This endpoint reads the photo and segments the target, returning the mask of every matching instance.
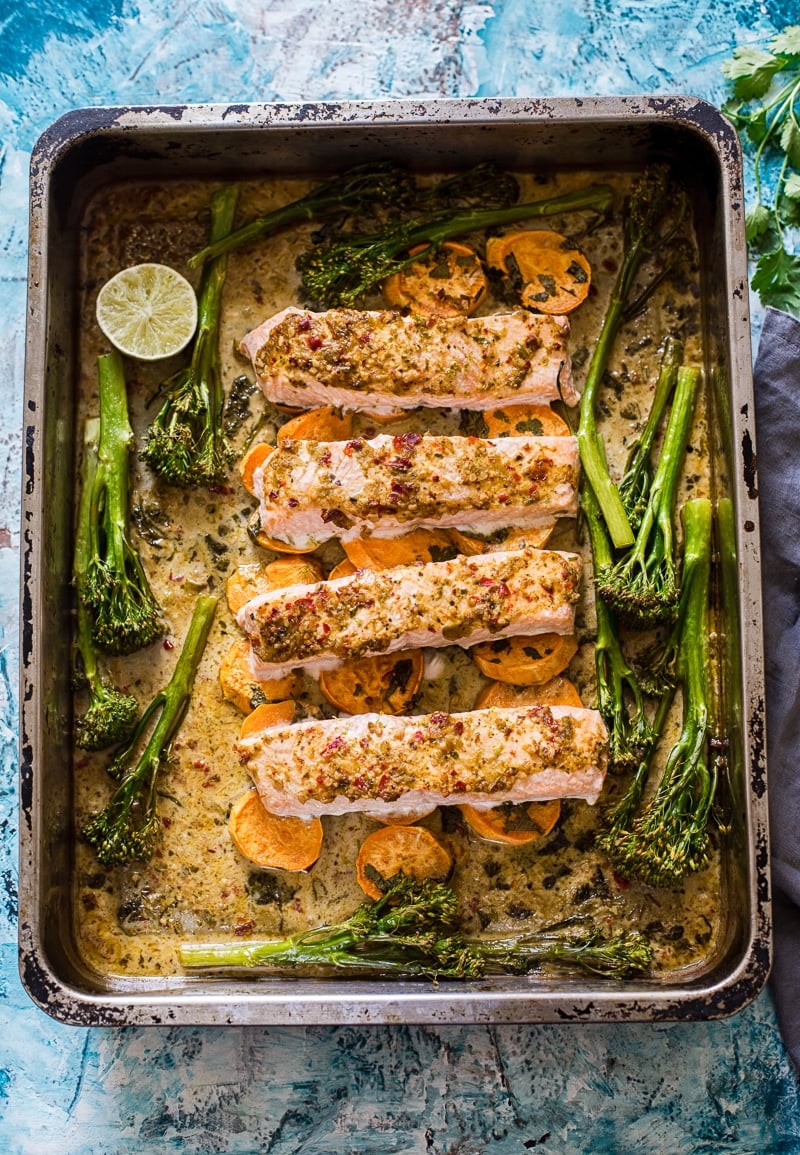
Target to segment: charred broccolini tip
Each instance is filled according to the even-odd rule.
[[[178,948],[181,965],[190,969],[321,966],[435,979],[475,979],[489,973],[528,973],[546,964],[586,969],[614,977],[624,977],[645,971],[652,961],[652,950],[642,935],[628,934],[606,937],[595,929],[587,931],[565,924],[502,940],[469,940],[457,929],[457,901],[451,887],[428,880],[418,881],[401,874],[390,880],[382,897],[375,902],[362,904],[351,917],[336,925],[318,927],[281,940],[257,940],[220,943],[186,942]]]
[[[409,171],[392,162],[370,162],[353,168],[313,189],[306,195],[256,219],[223,237],[211,241],[205,248],[190,258],[187,264],[194,269],[209,260],[248,244],[290,225],[305,222],[320,221],[339,228],[348,218],[377,206],[385,206],[393,212],[427,209],[431,211],[492,205],[496,206],[513,204],[518,198],[519,188],[516,178],[487,162],[424,187],[418,187]]]
[[[354,167],[313,189],[306,195],[258,218],[224,236],[212,237],[208,245],[189,259],[188,265],[193,268],[290,225],[306,221],[323,220],[333,215],[354,213],[374,205],[398,206],[407,201],[413,190],[413,179],[406,170],[391,162],[374,162]]]
[[[581,462],[601,509],[614,547],[620,550],[633,544],[634,535],[623,501],[609,474],[604,444],[597,422],[598,398],[613,346],[627,316],[640,308],[676,261],[683,256],[683,247],[674,243],[685,214],[685,198],[674,189],[666,165],[653,165],[646,169],[634,185],[624,210],[623,252],[600,333],[588,367],[580,408],[580,416],[577,434]],[[660,262],[643,287],[636,286],[639,274],[652,258]]]
[[[645,709],[642,687],[636,673],[625,657],[614,615],[595,592],[595,604],[597,629],[595,643],[596,707],[606,723],[609,734],[609,749],[611,764],[617,768],[633,767],[651,755],[656,736]],[[613,553],[601,511],[588,480],[583,477],[580,490],[582,513],[589,532],[595,573],[601,572],[613,562]]]
[[[598,842],[624,876],[635,877],[657,887],[678,885],[687,873],[702,869],[708,861],[708,824],[717,784],[717,768],[710,751],[710,710],[708,618],[709,584],[712,543],[712,513],[710,500],[703,498],[687,502],[683,509],[685,534],[684,571],[677,638],[676,677],[682,691],[682,732],[672,747],[654,792],[639,811],[647,770],[640,770],[611,815],[609,827]],[[672,690],[667,689],[658,710],[656,726],[661,729],[672,699]]]
[[[163,633],[161,609],[152,592],[139,555],[129,539],[130,457],[134,436],[129,420],[122,357],[115,352],[98,357],[100,417],[100,428],[96,463],[85,518],[79,536],[84,535],[85,567],[78,593],[82,603],[91,616],[93,640],[99,649],[111,654],[129,654],[150,644]]]
[[[182,649],[168,685],[154,697],[144,712],[126,746],[117,754],[109,767],[109,774],[120,783],[105,808],[91,819],[84,829],[84,835],[96,851],[99,861],[105,865],[117,865],[133,860],[145,858],[152,852],[160,830],[160,821],[157,809],[157,790],[158,778],[188,707],[195,678],[217,606],[217,598],[199,597]]]
[[[233,460],[233,451],[226,435],[223,418],[225,402],[219,351],[221,308],[227,258],[223,256],[210,260],[204,267],[198,295],[198,326],[193,342],[190,364],[163,383],[161,390],[166,396],[147,433],[140,457],[169,484],[184,487],[217,485],[223,480]],[[237,197],[237,189],[223,188],[212,196],[210,238],[214,240],[228,236],[233,220]]]
[[[604,214],[611,210],[612,194],[608,185],[592,185],[587,188],[533,202],[501,206],[484,207],[496,193],[489,181],[484,200],[463,211],[437,211],[405,221],[390,221],[378,232],[367,235],[346,235],[314,247],[297,258],[297,267],[301,274],[301,287],[307,299],[319,307],[350,307],[380,282],[415,261],[422,259],[444,241],[480,230],[525,220],[565,213],[589,210]]]
[[[100,428],[99,419],[91,418],[85,424],[84,431],[80,497],[73,567],[73,583],[76,593],[76,634],[74,644],[74,664],[76,680],[87,687],[89,699],[85,712],[76,721],[76,746],[92,751],[121,743],[131,735],[139,713],[138,704],[135,698],[118,690],[101,670],[93,637],[91,618],[84,603],[85,585],[90,553],[90,526],[92,494],[96,470]]]
[[[674,620],[677,614],[680,591],[678,550],[673,528],[673,522],[684,455],[688,442],[701,373],[696,367],[682,367],[678,372],[673,404],[665,433],[663,445],[643,516],[632,547],[614,564],[599,574],[598,585],[600,596],[620,617],[637,625],[647,627]]]

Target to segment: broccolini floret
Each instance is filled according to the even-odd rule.
[[[92,418],[85,423],[79,508],[73,568],[73,583],[76,593],[76,631],[74,650],[76,680],[87,687],[89,700],[86,710],[76,721],[76,745],[91,752],[125,741],[132,732],[138,716],[138,704],[135,698],[118,690],[99,667],[97,650],[92,636],[92,620],[84,602],[86,577],[90,558],[90,528],[92,493],[97,466],[97,455],[100,432],[100,419]]]
[[[677,886],[687,873],[701,869],[707,864],[709,849],[708,824],[717,786],[717,767],[710,749],[711,725],[711,700],[709,680],[709,593],[712,540],[712,513],[710,500],[700,498],[687,502],[683,509],[685,538],[683,579],[678,624],[670,645],[676,680],[682,691],[682,730],[668,755],[655,790],[640,809],[647,777],[647,766],[640,767],[622,799],[611,813],[609,826],[598,842],[624,876],[642,880],[654,886]],[[661,732],[675,691],[667,685],[656,716],[655,728]]]
[[[407,171],[391,162],[374,162],[354,167],[313,189],[306,195],[256,219],[226,235],[211,239],[206,247],[189,259],[188,265],[193,268],[290,225],[308,221],[324,220],[333,216],[353,213],[373,205],[385,205],[394,207],[407,201],[413,190],[413,179]]]
[[[144,712],[129,741],[109,765],[109,774],[119,782],[107,806],[84,827],[84,835],[96,851],[99,861],[105,865],[117,865],[132,860],[146,858],[154,848],[161,826],[157,808],[157,788],[159,775],[188,707],[196,674],[205,646],[217,605],[217,598],[199,597],[179,658],[167,686],[155,696]],[[145,746],[138,755],[142,742]]]
[[[650,756],[656,735],[647,717],[642,688],[635,672],[625,657],[614,615],[594,589],[597,630],[595,642],[596,706],[608,727],[610,760],[614,767],[633,767]],[[589,532],[595,574],[602,572],[612,564],[613,554],[601,510],[585,476],[580,486],[582,513]]]
[[[584,969],[619,979],[649,969],[653,951],[644,936],[630,933],[607,937],[595,927],[587,930],[581,922],[565,923],[501,940],[468,939],[459,932],[454,892],[444,884],[411,879],[401,874],[388,881],[387,890],[374,902],[362,904],[349,919],[335,925],[318,927],[281,940],[241,940],[219,943],[186,942],[179,947],[179,959],[183,967],[194,969],[319,966],[436,979],[476,979],[488,973],[528,973],[544,965]]]
[[[410,263],[421,260],[444,241],[476,231],[505,224],[563,213],[591,210],[605,215],[611,208],[612,194],[608,185],[592,185],[587,188],[533,202],[480,208],[478,204],[463,211],[437,210],[426,216],[404,221],[390,221],[378,232],[366,235],[347,235],[315,246],[298,258],[297,267],[301,274],[303,291],[308,299],[320,307],[351,307],[372,288]],[[496,182],[489,181],[484,196],[484,203],[491,202],[496,195]]]
[[[659,459],[650,489],[647,505],[633,545],[617,562],[599,574],[598,589],[604,602],[624,619],[645,627],[674,620],[677,613],[680,590],[680,559],[673,524],[683,461],[691,429],[696,397],[701,377],[700,369],[683,366],[678,372],[674,398]]]
[[[83,605],[91,614],[93,642],[104,652],[112,654],[129,654],[150,644],[163,633],[160,607],[152,592],[139,555],[129,539],[130,457],[134,436],[129,420],[122,357],[115,352],[98,357],[100,426],[96,468],[93,475],[85,546],[87,560],[79,594]]]
[[[178,486],[213,486],[222,482],[233,460],[233,451],[226,435],[223,420],[225,401],[219,350],[222,293],[225,281],[227,256],[217,256],[204,265],[198,296],[198,326],[192,343],[191,363],[162,384],[165,398],[147,433],[140,457],[167,483]],[[212,241],[227,237],[232,226],[238,190],[224,187],[212,196],[210,237]]]

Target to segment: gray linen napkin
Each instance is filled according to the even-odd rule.
[[[769,805],[774,909],[774,961],[771,983],[784,1042],[796,1066],[800,1069],[800,322],[779,310],[767,309],[754,370],[758,447],[758,480],[760,508],[767,720]]]

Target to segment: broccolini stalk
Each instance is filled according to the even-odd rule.
[[[673,393],[683,354],[682,344],[674,338],[668,337],[664,345],[659,375],[653,400],[647,420],[641,434],[631,448],[627,461],[625,471],[618,488],[633,531],[638,530],[647,504],[652,476],[651,451],[666,408]]]
[[[683,696],[683,719],[680,737],[671,749],[656,789],[637,818],[629,819],[642,794],[641,786],[626,814],[621,806],[610,830],[601,838],[601,845],[626,877],[636,877],[655,886],[675,886],[690,872],[704,868],[708,859],[708,824],[717,784],[717,767],[709,752],[710,718],[708,607],[710,577],[712,512],[710,500],[704,498],[688,501],[684,507],[684,574],[679,621],[677,673]],[[659,709],[659,715],[666,716],[669,689]]]
[[[189,704],[196,674],[210,630],[217,604],[215,597],[199,597],[179,658],[167,686],[155,696],[143,714],[129,742],[116,756],[109,767],[109,774],[120,782],[106,807],[91,819],[84,829],[85,838],[95,847],[99,861],[105,865],[117,865],[132,860],[145,858],[152,852],[160,830],[160,822],[157,810],[157,784],[160,771],[168,757],[172,743],[180,727]],[[135,756],[149,729],[150,733],[140,754]],[[156,713],[158,718],[150,729]]]
[[[639,308],[663,277],[663,272],[654,275],[632,303],[637,277],[645,261],[667,246],[679,228],[683,215],[683,199],[674,195],[665,166],[656,165],[648,168],[634,185],[625,212],[622,260],[612,290],[608,307],[588,369],[581,401],[579,425],[577,435],[582,465],[598,501],[614,547],[623,548],[633,544],[634,535],[620,494],[609,475],[604,446],[596,418],[598,396],[614,343],[627,313],[632,307]]]
[[[416,189],[411,174],[391,162],[376,162],[357,166],[319,186],[297,200],[252,221],[225,237],[215,241],[189,259],[188,264],[193,267],[271,234],[289,225],[352,215],[375,205],[384,205],[394,209],[410,205],[468,206],[474,204],[509,204],[518,198],[519,188],[515,178],[488,162],[422,189]]]
[[[615,767],[631,767],[650,759],[656,735],[648,720],[640,684],[623,652],[614,615],[595,591],[597,632],[595,641],[596,705],[608,727],[610,759]],[[612,564],[613,554],[602,514],[588,480],[584,477],[581,484],[581,505],[590,536],[595,574],[601,573]]]
[[[178,950],[182,966],[195,969],[318,966],[440,979],[473,979],[489,972],[527,973],[544,964],[583,968],[620,977],[648,969],[653,954],[643,937],[629,934],[606,939],[597,931],[577,934],[558,926],[506,940],[467,940],[456,930],[456,900],[452,889],[440,883],[413,880],[401,874],[391,880],[383,896],[374,903],[362,904],[350,918],[339,924],[312,929],[282,940],[257,940],[220,943],[183,943]]]
[[[668,688],[660,699],[651,725],[652,739],[649,747],[644,750],[633,775],[624,792],[614,804],[608,808],[604,816],[605,828],[598,837],[597,843],[602,852],[606,853],[620,869],[629,869],[629,864],[635,848],[635,838],[632,832],[633,823],[650,773],[653,752],[663,730],[674,696],[673,688]]]
[[[170,484],[181,486],[212,486],[222,482],[233,458],[233,451],[225,434],[223,414],[225,400],[219,352],[219,334],[222,295],[226,274],[227,257],[213,258],[204,268],[198,296],[198,325],[193,344],[190,364],[164,383],[165,399],[148,431],[141,456],[154,471]],[[227,237],[232,226],[238,190],[224,187],[212,196],[210,238],[214,240]]]
[[[662,450],[651,486],[647,504],[634,544],[617,563],[600,574],[598,584],[600,596],[617,613],[638,625],[647,626],[675,619],[680,594],[677,550],[672,526],[683,460],[691,429],[696,397],[701,377],[700,370],[694,367],[683,367],[679,370],[672,409],[666,429]]]
[[[582,969],[610,978],[622,979],[647,971],[652,962],[653,954],[651,945],[641,933],[629,932],[607,937],[597,928],[582,929],[582,920],[575,920],[575,930],[567,922],[544,928],[539,931],[495,941],[480,940],[469,943],[470,952],[482,961],[487,972],[526,974],[544,965]]]
[[[410,263],[420,260],[443,241],[479,230],[529,219],[585,210],[607,213],[611,208],[612,194],[608,185],[591,185],[584,189],[534,202],[445,214],[440,211],[427,218],[400,222],[392,221],[377,233],[363,236],[347,236],[316,246],[297,258],[297,266],[302,278],[302,289],[309,300],[322,307],[352,306],[371,288]],[[409,249],[425,246],[410,256]]]
[[[390,162],[377,162],[354,167],[342,175],[333,178],[297,200],[254,220],[223,237],[212,238],[207,246],[189,259],[188,265],[193,268],[290,225],[324,218],[334,214],[355,212],[372,204],[396,205],[407,199],[411,188],[411,178],[407,172]]]
[[[76,743],[80,748],[93,751],[120,743],[131,735],[138,716],[138,704],[135,698],[116,689],[105,674],[101,672],[92,632],[92,621],[84,601],[87,576],[91,556],[90,531],[92,496],[97,466],[97,455],[100,433],[100,419],[92,418],[85,423],[80,498],[73,567],[73,582],[76,592],[76,632],[74,651],[76,676],[87,685],[90,701],[83,715],[76,722]]]
[[[113,654],[128,654],[148,645],[162,634],[161,610],[151,590],[140,558],[128,536],[130,482],[129,469],[134,436],[129,420],[122,357],[116,352],[98,357],[100,413],[100,430],[96,468],[93,479],[87,541],[82,546],[88,554],[81,586],[82,602],[92,615],[94,643],[103,651]]]

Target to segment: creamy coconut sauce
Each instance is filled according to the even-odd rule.
[[[146,704],[170,677],[197,595],[215,593],[221,600],[189,710],[160,783],[163,836],[150,862],[104,869],[80,836],[76,844],[73,886],[76,938],[86,963],[105,976],[149,976],[179,973],[176,948],[186,937],[279,936],[348,916],[363,899],[353,866],[360,843],[377,823],[364,815],[325,817],[322,856],[307,873],[270,872],[256,868],[235,850],[226,826],[231,804],[251,783],[231,750],[243,716],[222,698],[217,678],[221,658],[240,632],[224,600],[225,579],[240,565],[270,558],[250,540],[245,528],[256,504],[241,486],[236,466],[220,492],[185,491],[162,486],[137,460],[134,480],[137,532],[133,532],[169,627],[166,639],[133,656],[109,661],[115,682]],[[700,968],[720,938],[721,879],[718,858],[672,893],[620,880],[594,848],[603,802],[625,783],[609,774],[604,795],[595,808],[579,801],[564,801],[561,820],[550,835],[520,848],[489,843],[469,832],[456,808],[438,810],[423,823],[441,837],[455,859],[453,880],[468,932],[520,932],[579,913],[608,929],[641,928],[652,938],[659,973]],[[122,267],[154,259],[185,271],[185,260],[205,243],[210,186],[200,183],[112,186],[96,195],[82,224],[80,416],[96,413],[96,356],[108,350],[94,320],[95,293]],[[601,405],[612,470],[617,473],[646,417],[658,370],[660,339],[670,329],[685,341],[686,360],[701,361],[698,286],[688,277],[679,289],[664,287],[618,341]],[[299,302],[294,257],[307,242],[310,227],[299,227],[230,255],[223,307],[221,350],[225,387],[240,390],[253,371],[235,349],[243,334],[280,309]],[[579,388],[604,313],[622,242],[618,214],[611,223],[577,239],[591,262],[594,286],[590,298],[571,316],[570,347]],[[429,657],[415,712],[470,710],[484,680],[466,653],[451,646]],[[74,766],[76,829],[106,803],[114,786],[105,771],[110,755],[75,752]],[[181,365],[181,358],[154,366],[126,362],[131,416],[139,437],[158,408],[149,402],[160,383]],[[593,704],[592,598],[588,580],[577,612],[581,649],[568,670],[588,706]],[[237,218],[244,221],[299,196],[308,185],[286,182],[242,185]],[[388,430],[480,433],[480,414],[413,412]],[[248,437],[270,441],[285,417],[252,391],[235,441],[241,452]],[[704,411],[701,405],[685,471],[684,497],[709,491]],[[523,177],[522,197],[529,200],[595,180],[609,180],[621,201],[628,179],[615,174],[570,175],[542,184]],[[313,678],[304,674],[302,704],[310,717],[334,715]],[[547,547],[583,550],[573,519],[560,522]],[[317,552],[328,571],[343,555],[331,542]],[[386,430],[361,417],[356,434],[367,437]],[[569,231],[585,218],[545,221],[545,227]],[[489,298],[481,312],[504,308]]]

